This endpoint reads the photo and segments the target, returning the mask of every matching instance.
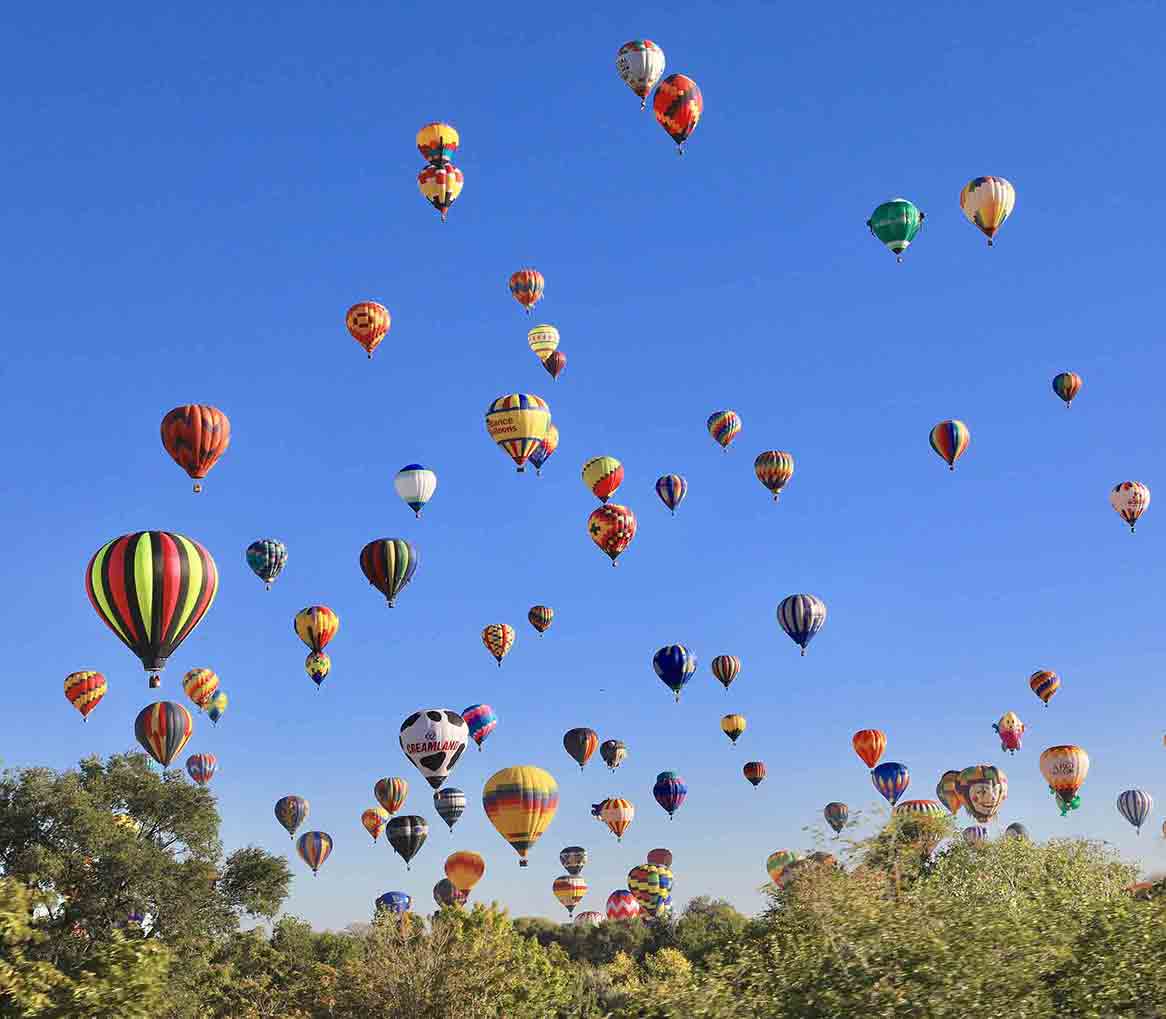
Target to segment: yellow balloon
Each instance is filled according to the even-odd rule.
[[[520,866],[527,867],[527,855],[554,818],[559,803],[559,791],[555,779],[543,769],[532,766],[517,766],[504,769],[494,774],[486,783],[483,790],[483,805],[489,819],[497,831],[518,853]]]
[[[582,466],[582,480],[591,492],[604,503],[619,488],[624,476],[624,470],[620,460],[606,455],[592,458]]]
[[[1015,190],[1012,184],[1002,177],[985,176],[973,179],[961,190],[960,203],[964,216],[987,236],[989,246],[993,245],[994,235],[1013,210],[1015,203]]]
[[[550,409],[545,401],[533,394],[514,393],[500,397],[493,401],[486,413],[486,427],[491,438],[515,462],[518,472],[523,472],[525,463],[538,448],[547,433],[551,419]]]
[[[543,324],[535,327],[528,332],[528,343],[531,349],[541,361],[545,362],[548,356],[556,350],[559,345],[560,339],[559,331],[553,325]]]

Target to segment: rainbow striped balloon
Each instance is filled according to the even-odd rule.
[[[970,431],[962,421],[955,419],[950,419],[941,422],[933,427],[929,436],[930,445],[937,454],[941,456],[953,472],[955,463],[966,451],[970,442]]]
[[[496,830],[517,851],[520,866],[526,867],[528,852],[537,842],[554,818],[559,802],[559,791],[555,779],[543,769],[532,766],[515,766],[498,771],[486,783],[483,790],[483,805],[487,815]]]

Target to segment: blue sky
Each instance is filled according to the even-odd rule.
[[[132,718],[152,698],[138,663],[98,621],[83,592],[82,567],[104,541],[132,529],[171,528],[204,542],[223,574],[218,602],[166,669],[162,693],[181,700],[181,673],[205,665],[219,672],[232,704],[216,730],[200,717],[188,751],[215,751],[224,843],[288,851],[297,877],[286,908],[324,927],[367,919],[377,894],[402,888],[426,908],[448,850],[479,849],[489,868],[474,897],[565,919],[550,891],[562,845],[587,845],[593,910],[657,844],[674,850],[677,901],[712,893],[754,912],[771,850],[806,847],[828,799],[866,810],[879,800],[848,740],[856,727],[879,726],[914,777],[908,796],[931,796],[940,772],[985,760],[1004,765],[1012,782],[1000,824],[1022,819],[1036,836],[1096,835],[1155,869],[1163,862],[1160,806],[1140,840],[1115,812],[1116,793],[1140,785],[1165,800],[1161,705],[1164,510],[1152,505],[1133,537],[1107,505],[1108,488],[1130,477],[1155,487],[1161,464],[1162,147],[1153,133],[1165,19],[1152,3],[1031,7],[994,19],[959,4],[851,4],[783,14],[776,5],[636,5],[633,17],[576,7],[508,12],[503,26],[485,9],[257,2],[116,13],[79,4],[6,16],[5,291],[6,499],[9,667],[0,739],[4,764],[68,767],[84,754],[133,748]],[[450,838],[396,741],[400,719],[417,708],[492,702],[502,721],[481,754],[469,751],[450,780],[471,802]],[[613,69],[619,44],[645,34],[702,87],[706,111],[683,159]],[[562,806],[525,872],[481,812],[480,786],[497,768],[538,763],[559,778]],[[519,475],[486,436],[482,414],[495,396],[521,389],[547,398],[563,440],[540,478]],[[231,416],[233,443],[199,497],[159,445],[158,420],[179,402],[212,402]],[[604,452],[621,457],[640,532],[616,571],[588,539],[581,462]],[[432,833],[410,872],[358,825],[381,775],[404,775]],[[433,118],[458,126],[466,188],[444,228],[416,191],[415,130]],[[407,537],[421,548],[421,569],[391,612],[359,573],[358,550],[375,536]],[[988,172],[1014,181],[1018,206],[991,252],[957,207],[962,184]],[[1036,768],[1041,748],[1080,742],[1093,759],[1081,810],[1062,821]],[[336,851],[314,880],[270,814],[275,798],[295,791],[312,801],[309,825],[333,833]],[[331,676],[319,694],[304,673],[293,613],[317,601],[340,614]],[[901,193],[928,215],[902,267],[864,229],[873,207]],[[830,618],[804,660],[774,622],[777,602],[796,590],[824,598]],[[596,758],[581,775],[560,746],[563,731],[583,724],[628,743],[632,756],[614,776]],[[344,309],[368,297],[391,308],[394,328],[370,364],[343,328]],[[650,668],[654,650],[673,641],[691,645],[701,666],[678,707]],[[439,491],[420,522],[394,496],[392,474],[416,460],[438,471]],[[61,695],[62,676],[81,667],[105,671],[111,691],[85,726]],[[792,451],[798,470],[777,508],[752,475],[752,456],[769,447]],[[242,550],[262,535],[286,541],[290,563],[270,594],[247,570]],[[968,422],[973,443],[953,476],[927,446],[928,429],[948,416]],[[558,325],[570,364],[553,384],[526,347],[526,329],[541,320]],[[621,846],[589,816],[589,805],[610,794],[630,797],[640,812]],[[546,274],[546,298],[529,320],[505,290],[508,273],[530,263]],[[671,824],[650,795],[657,771],[683,773],[690,797]],[[705,433],[705,417],[722,406],[739,411],[745,430],[727,455]],[[1032,727],[1018,756],[1002,755],[989,723],[1012,708]],[[512,622],[519,641],[500,671],[479,642],[482,626]],[[687,476],[690,495],[674,519],[655,498],[653,480],[666,471]],[[1048,710],[1027,689],[1030,671],[1057,669],[1065,684]],[[727,695],[707,670],[716,653],[738,653],[744,671]],[[1051,376],[1069,368],[1086,380],[1070,412],[1050,392]],[[539,601],[555,606],[556,624],[540,641],[524,616]],[[717,727],[726,711],[744,712],[750,727],[734,749]],[[770,779],[754,791],[739,768],[759,757]]]

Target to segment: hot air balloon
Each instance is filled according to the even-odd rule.
[[[433,891],[434,900],[439,907],[449,906],[460,907],[468,899],[468,893],[457,888],[449,878],[443,878],[435,884]]]
[[[982,824],[990,822],[998,813],[1008,795],[1008,778],[1001,768],[987,764],[981,764],[961,770],[957,785],[957,789],[963,807],[974,819]]]
[[[599,813],[600,820],[604,822],[612,833],[617,837],[617,841],[622,841],[622,836],[634,819],[635,813],[634,805],[623,797],[608,798],[602,803]]]
[[[660,648],[653,657],[653,668],[659,678],[674,694],[678,703],[681,691],[695,673],[697,666],[697,659],[694,653],[685,646],[677,644]]]
[[[676,771],[665,771],[658,774],[653,789],[653,795],[657,802],[666,812],[671,820],[676,811],[681,807],[687,796],[688,789],[684,780]]]
[[[516,631],[510,625],[503,623],[487,625],[482,631],[481,636],[484,645],[500,667],[502,660],[510,651],[516,639]]]
[[[471,851],[456,851],[447,858],[444,865],[444,871],[447,877],[458,890],[468,895],[484,875],[486,867],[483,857],[478,853]]]
[[[741,669],[741,663],[739,657],[731,655],[718,655],[711,661],[711,669],[714,676],[723,686],[726,691],[739,674]]]
[[[777,620],[787,634],[801,649],[801,656],[805,655],[808,644],[822,627],[826,621],[827,609],[825,603],[812,594],[796,594],[786,597],[777,607]]]
[[[335,635],[339,627],[339,619],[331,609],[322,605],[314,605],[301,610],[295,617],[294,628],[301,641],[313,652],[321,652]]]
[[[170,655],[195,628],[213,602],[218,588],[218,571],[211,555],[200,543],[178,534],[164,531],[145,531],[125,535],[107,542],[94,555],[86,568],[85,583],[89,600],[104,623],[141,661],[149,676],[150,688],[160,687],[160,673]]]
[[[598,926],[605,921],[605,915],[596,911],[584,911],[574,918],[573,924],[577,927],[594,926]]]
[[[383,894],[375,900],[375,907],[399,915],[409,911],[412,903],[411,896],[401,891],[391,891]]]
[[[220,689],[212,698],[207,708],[207,715],[212,724],[217,725],[217,723],[225,712],[229,702],[228,696],[226,692]]]
[[[613,566],[616,566],[618,557],[630,544],[635,535],[637,524],[635,515],[630,508],[617,504],[609,503],[595,509],[588,518],[588,532],[594,542],[612,561]]]
[[[186,405],[171,409],[161,421],[161,438],[163,446],[172,458],[195,482],[193,489],[196,494],[202,490],[201,481],[227,449],[230,442],[230,421],[224,413],[211,405]]]
[[[628,887],[638,902],[642,910],[650,916],[656,916],[671,888],[671,870],[654,864],[642,864],[632,868],[628,874]],[[668,880],[667,887],[663,887],[665,876]]]
[[[986,826],[976,825],[964,829],[961,834],[964,841],[969,844],[976,845],[984,842],[988,840],[990,832]]]
[[[1115,486],[1110,493],[1110,503],[1113,508],[1130,527],[1131,533],[1135,533],[1135,525],[1140,517],[1149,506],[1151,499],[1150,489],[1141,482],[1133,481],[1125,481]]]
[[[1023,734],[1025,730],[1025,725],[1014,712],[1010,711],[1004,714],[993,726],[994,731],[998,734],[1001,740],[1001,749],[1013,754],[1021,748]]]
[[[299,856],[311,869],[314,875],[330,855],[333,845],[333,840],[329,834],[318,831],[310,831],[301,836],[297,843],[297,851]]]
[[[1119,812],[1129,823],[1135,827],[1139,836],[1141,827],[1145,822],[1152,811],[1153,801],[1150,793],[1140,789],[1130,789],[1122,792],[1117,798],[1117,807]]]
[[[947,816],[944,807],[940,802],[930,800],[908,800],[897,803],[894,807],[892,813],[899,816],[906,815],[939,818]]]
[[[417,518],[421,517],[421,510],[434,495],[437,485],[437,477],[434,471],[419,464],[414,463],[403,466],[397,473],[394,479],[394,488],[398,496],[414,511]]]
[[[523,268],[513,273],[509,280],[509,288],[515,300],[523,306],[528,315],[534,305],[541,300],[545,286],[545,281],[542,273],[533,268]]]
[[[896,255],[897,261],[901,263],[903,253],[916,237],[925,218],[925,214],[909,201],[902,198],[896,198],[877,206],[866,224],[874,236]]]
[[[777,884],[784,869],[799,858],[797,853],[784,849],[770,854],[766,862],[766,869],[771,881]]]
[[[289,838],[294,837],[295,832],[308,816],[309,812],[309,802],[302,797],[293,795],[283,797],[276,801],[274,808],[274,813],[277,820],[289,833]]]
[[[635,94],[641,98],[641,110],[646,109],[646,99],[661,77],[665,66],[665,57],[661,48],[650,40],[631,40],[621,46],[617,54],[616,65],[620,77]]]
[[[475,741],[480,752],[482,743],[496,727],[498,719],[492,707],[487,704],[474,704],[466,708],[461,714],[468,727],[469,733]]]
[[[895,762],[886,762],[879,765],[871,771],[872,781],[880,794],[893,806],[905,791],[910,781],[909,771],[905,765]]]
[[[703,111],[703,100],[700,89],[692,79],[682,74],[671,74],[660,82],[653,103],[655,118],[660,125],[678,145],[678,154],[683,155],[685,143],[695,130]]]
[[[1072,372],[1063,372],[1056,375],[1052,381],[1052,388],[1056,395],[1069,407],[1083,385],[1083,380],[1080,375]]]
[[[763,761],[749,761],[743,767],[743,776],[756,788],[767,776],[767,768]]]
[[[64,692],[67,699],[82,715],[84,720],[93,711],[107,692],[107,681],[102,673],[91,670],[82,670],[68,674],[64,681]]]
[[[773,501],[777,502],[784,487],[792,477],[794,472],[794,459],[791,453],[775,450],[769,450],[761,453],[755,458],[754,469],[757,478],[773,495]]]
[[[185,707],[174,702],[161,701],[152,703],[140,711],[135,721],[135,735],[139,743],[148,754],[163,767],[168,767],[186,744],[193,732],[193,720]]]
[[[542,362],[544,368],[551,376],[553,381],[557,378],[565,368],[567,363],[567,356],[562,350],[557,350],[548,355],[546,359]]]
[[[960,192],[960,206],[966,218],[988,238],[988,246],[993,246],[995,233],[1012,212],[1015,202],[1015,191],[1012,184],[1002,177],[986,176],[974,178]]]
[[[582,467],[582,482],[602,503],[606,503],[611,495],[619,488],[624,476],[624,470],[620,460],[607,455],[590,458]]]
[[[623,741],[613,739],[604,741],[600,747],[600,754],[606,765],[613,771],[618,768],[627,757],[627,748]]]
[[[599,736],[594,730],[587,728],[572,728],[566,732],[563,738],[564,749],[579,764],[581,772],[599,744]]]
[[[667,869],[671,868],[673,860],[673,855],[670,850],[663,848],[656,848],[648,852],[647,859],[647,863],[659,865]]]
[[[722,730],[734,745],[739,737],[745,730],[748,723],[743,715],[732,713],[722,717],[720,724]]]
[[[1055,672],[1044,670],[1038,670],[1031,675],[1029,681],[1030,687],[1046,706],[1050,700],[1058,690],[1061,684],[1061,680]]]
[[[450,787],[444,789],[436,790],[433,795],[434,806],[438,814],[447,825],[451,833],[454,825],[460,818],[465,811],[467,803],[465,793],[459,789]]]
[[[970,442],[970,433],[967,427],[962,421],[951,419],[939,423],[931,430],[929,438],[930,444],[934,451],[949,465],[949,469],[953,472],[955,463],[966,451]]]
[[[464,752],[469,736],[468,727],[462,716],[447,708],[418,710],[406,718],[401,725],[399,739],[402,750],[433,788],[440,788]]]
[[[390,846],[405,861],[408,871],[410,861],[422,847],[428,837],[428,825],[425,819],[418,815],[404,815],[390,819],[386,827],[386,837]]]
[[[391,325],[391,315],[385,306],[377,302],[363,301],[355,304],[349,308],[346,314],[346,326],[350,334],[365,350],[369,359],[388,332]]]
[[[668,474],[658,478],[655,485],[656,494],[668,509],[675,515],[675,510],[685,498],[688,486],[685,478],[675,474]]]
[[[543,605],[535,605],[528,612],[528,620],[540,635],[546,631],[551,626],[554,616],[554,611],[551,607]]]
[[[330,656],[323,652],[314,651],[309,653],[305,660],[305,671],[315,684],[318,690],[330,672],[331,666]]]
[[[376,842],[390,816],[389,812],[382,807],[367,809],[361,813],[361,824],[370,835],[374,843]]]
[[[447,215],[449,210],[460,195],[464,187],[464,174],[453,162],[440,166],[427,166],[418,172],[418,187],[423,196],[439,213],[443,223],[447,221]]]
[[[286,564],[287,558],[287,549],[284,543],[275,539],[268,538],[257,540],[249,545],[245,554],[248,565],[255,574],[265,583],[266,589],[270,590],[272,585]]]
[[[710,435],[725,451],[741,432],[742,425],[740,417],[733,410],[719,410],[710,415],[707,421],[707,427]]]
[[[585,897],[588,887],[586,880],[580,876],[562,875],[554,880],[552,889],[555,896],[572,917],[577,904]]]
[[[941,777],[936,787],[936,793],[938,798],[954,816],[964,804],[958,789],[958,783],[960,774],[960,770],[947,770]]]
[[[589,857],[585,848],[577,846],[570,846],[564,848],[559,855],[560,862],[569,875],[574,875],[580,874]]]
[[[440,122],[433,122],[425,125],[418,131],[416,138],[417,148],[424,159],[433,166],[440,166],[449,163],[458,148],[460,139],[457,131],[452,125]]]
[[[404,778],[396,777],[383,777],[374,784],[374,797],[389,816],[393,815],[400,811],[407,797],[408,791],[408,783]]]
[[[552,821],[557,810],[559,799],[558,787],[553,777],[543,769],[531,766],[515,766],[496,772],[486,783],[483,790],[483,804],[488,817],[497,831],[517,851],[520,866],[526,867],[528,853]]]
[[[638,918],[641,911],[639,902],[629,889],[618,889],[609,896],[606,903],[606,914],[609,921],[630,920]]]
[[[411,543],[401,538],[378,538],[365,545],[359,556],[360,567],[369,583],[385,596],[390,608],[394,607],[396,597],[412,580],[419,563],[418,549]]]
[[[541,476],[541,468],[558,447],[559,439],[559,433],[557,428],[553,423],[549,423],[545,435],[529,456],[529,461],[536,467],[536,475]]]
[[[198,668],[188,671],[183,678],[183,687],[186,694],[200,710],[205,710],[221,684],[219,678],[213,670],[206,668]]]
[[[827,823],[837,835],[847,823],[849,813],[848,804],[832,801],[823,808],[823,815]]]
[[[1019,822],[1013,822],[1006,827],[1004,835],[1012,837],[1030,841],[1030,835],[1025,825]]]
[[[532,328],[528,333],[528,344],[532,352],[539,358],[540,362],[545,362],[548,356],[554,352],[559,345],[560,339],[559,331],[552,325],[544,324]]]
[[[885,750],[887,739],[885,733],[876,729],[865,729],[855,732],[852,738],[853,749],[869,768],[875,768]]]
[[[186,761],[186,770],[192,781],[201,786],[208,784],[217,772],[218,763],[216,755],[209,753],[192,754]]]
[[[519,473],[524,472],[525,464],[547,434],[551,419],[549,407],[545,401],[533,394],[513,393],[495,399],[488,408],[485,417],[487,431],[491,438],[514,462]]]

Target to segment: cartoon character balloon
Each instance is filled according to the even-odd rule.
[[[993,726],[994,731],[999,735],[1002,749],[1010,753],[1014,753],[1021,748],[1022,739],[1026,726],[1014,712],[1008,711]]]
[[[464,752],[469,736],[468,726],[460,714],[444,708],[431,708],[414,712],[403,721],[400,728],[399,740],[402,750],[434,790],[440,788]]]
[[[641,110],[645,110],[647,97],[660,79],[665,67],[665,56],[663,50],[651,40],[636,40],[626,42],[617,53],[616,66],[620,77],[624,82],[641,100]]]
[[[1082,747],[1075,745],[1056,745],[1048,748],[1042,752],[1039,763],[1041,772],[1057,800],[1062,816],[1080,806],[1079,792],[1087,776],[1090,763],[1089,756]]]
[[[987,764],[979,764],[962,770],[957,781],[956,788],[964,809],[977,821],[984,824],[993,820],[999,811],[1008,795],[1008,779],[1003,770],[995,766]]]

